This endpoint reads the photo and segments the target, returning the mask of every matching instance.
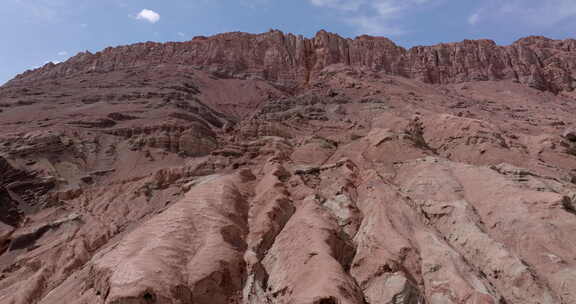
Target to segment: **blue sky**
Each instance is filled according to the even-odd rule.
[[[197,35],[207,35],[230,31],[263,32],[272,28],[312,37],[321,28],[350,38],[363,33],[388,37],[405,47],[482,38],[494,39],[498,44],[509,44],[521,37],[532,35],[543,35],[553,38],[562,38],[576,37],[576,0],[163,0],[0,0],[0,33],[2,41],[0,49],[0,84],[28,69],[40,66],[49,61],[62,61],[81,51],[87,50],[95,52],[106,47],[145,41],[181,41],[188,40]]]

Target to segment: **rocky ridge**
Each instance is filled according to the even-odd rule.
[[[443,84],[488,80],[514,80],[538,89],[554,92],[573,91],[575,84],[576,63],[574,56],[576,40],[570,39],[560,41],[534,36],[521,39],[508,46],[499,46],[490,40],[467,40],[457,43],[445,43],[432,46],[419,46],[407,49],[398,46],[386,38],[363,35],[353,39],[345,38],[320,30],[312,39],[272,30],[264,34],[229,33],[208,37],[197,37],[187,42],[159,44],[150,42],[106,49],[94,54],[87,52],[78,54],[62,64],[55,65],[50,63],[39,69],[21,74],[8,84],[14,84],[72,76],[81,73],[102,73],[143,66],[181,65],[202,68],[221,76],[265,79],[289,90],[309,83],[320,76],[320,72],[329,65],[342,64],[354,67],[363,67],[428,83]]]

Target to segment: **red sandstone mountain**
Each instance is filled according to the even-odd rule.
[[[486,40],[417,47],[407,50],[384,38],[363,36],[350,40],[322,31],[311,39],[273,31],[262,34],[228,33],[180,43],[147,43],[111,48],[95,54],[82,53],[61,64],[52,64],[21,74],[0,89],[0,303],[20,304],[29,303],[319,303],[420,304],[424,303],[531,304],[576,303],[576,95],[572,92],[576,70],[576,41],[529,37],[503,47]]]
[[[279,31],[272,31],[263,34],[227,33],[207,38],[199,36],[188,42],[160,44],[152,42],[106,49],[96,54],[81,53],[60,65],[48,64],[42,69],[24,73],[10,83],[19,83],[64,77],[87,72],[109,72],[131,68],[167,65],[193,66],[210,70],[222,76],[263,79],[288,87],[298,86],[317,79],[321,71],[328,66],[339,63],[354,67],[365,67],[371,70],[418,80],[426,83],[443,84],[485,80],[515,80],[533,87],[554,92],[573,89],[575,85],[573,76],[576,71],[575,59],[576,40],[555,41],[542,37],[530,37],[522,39],[507,47],[498,46],[491,40],[465,41],[458,43],[442,44],[430,47],[416,47],[406,50],[386,38],[366,36],[361,36],[355,39],[347,39],[321,30],[312,40],[290,34],[286,35]]]

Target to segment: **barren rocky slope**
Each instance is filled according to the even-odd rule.
[[[576,62],[576,43],[530,36],[504,48],[489,41],[470,41],[404,50],[386,39],[364,36],[351,40],[321,31],[312,40],[275,31],[261,34],[228,33],[181,43],[147,43],[107,49],[97,54],[82,53],[61,64],[48,66],[18,76],[0,89],[0,304],[55,303],[216,303],[491,304],[576,304],[576,95],[572,92]]]

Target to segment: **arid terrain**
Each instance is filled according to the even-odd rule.
[[[142,304],[147,303],[254,304],[576,304],[576,51],[576,41],[529,37],[504,47],[486,39],[404,49],[385,38],[362,36],[349,40],[321,30],[313,39],[272,31],[263,34],[229,33],[177,43],[144,43],[78,54],[67,61],[23,73],[0,88],[0,304]]]

